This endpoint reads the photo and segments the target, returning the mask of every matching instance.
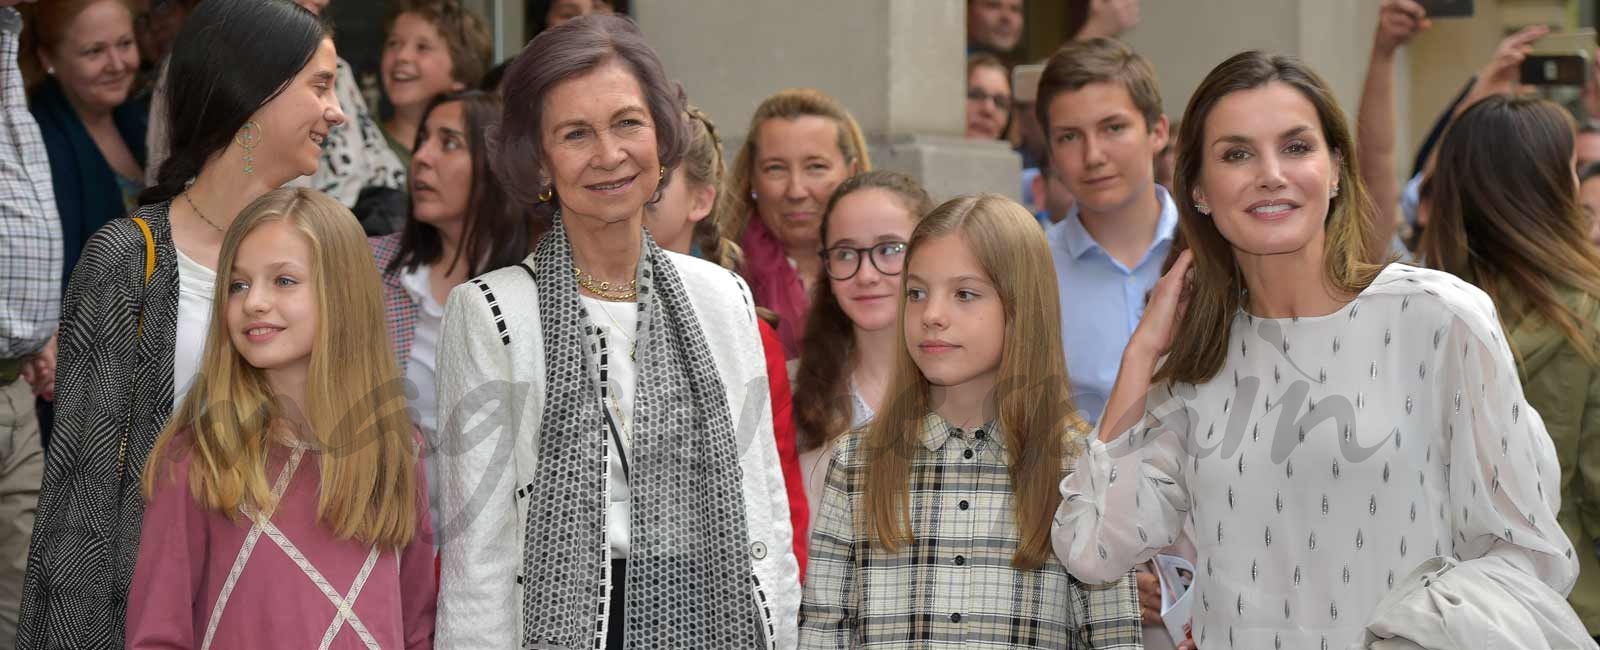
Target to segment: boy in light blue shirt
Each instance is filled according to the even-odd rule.
[[[1050,168],[1076,199],[1066,216],[1048,229],[1061,299],[1063,341],[1074,397],[1086,420],[1097,422],[1115,380],[1124,349],[1143,312],[1147,294],[1155,284],[1172,245],[1178,219],[1176,206],[1166,190],[1155,183],[1154,159],[1168,142],[1169,124],[1164,114],[1155,74],[1149,62],[1120,41],[1098,38],[1069,43],[1050,58],[1040,79],[1036,109],[1049,146]]]

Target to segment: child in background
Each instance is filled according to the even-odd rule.
[[[801,610],[801,650],[829,648],[1140,648],[1140,612],[1131,573],[1106,586],[1091,587],[1071,578],[1050,549],[1050,519],[1061,497],[1056,487],[1088,430],[1075,414],[1063,363],[1054,278],[1046,239],[1027,209],[996,194],[955,198],[926,215],[911,234],[900,311],[901,339],[885,404],[870,427],[853,432],[836,444],[811,543],[810,567]]]
[[[918,221],[935,206],[919,182],[898,171],[875,170],[849,178],[834,191],[820,220],[824,280],[817,283],[800,352],[794,399],[794,418],[807,499],[819,504],[826,479],[832,442],[849,431],[864,427],[881,407],[900,342],[897,321],[907,243]]]
[[[126,644],[128,648],[431,648],[437,585],[424,475],[417,453],[417,437],[405,411],[398,370],[386,334],[377,273],[362,229],[346,208],[322,194],[304,189],[281,189],[266,194],[244,210],[223,240],[209,336],[196,382],[150,454],[143,487],[147,500],[142,541],[128,601]]]

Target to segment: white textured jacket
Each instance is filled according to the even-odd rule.
[[[545,372],[536,287],[526,270],[513,266],[486,274],[451,291],[444,316],[438,372],[444,505],[437,533],[442,562],[435,643],[438,648],[502,650],[521,647],[522,574],[528,500],[520,488],[534,481],[545,392]],[[764,354],[749,289],[737,275],[710,263],[684,255],[666,253],[682,279],[721,375],[737,436],[751,559],[757,585],[751,596],[764,614],[768,649],[795,649],[800,590],[786,493],[773,436]],[[608,614],[599,608],[596,628],[603,641]]]

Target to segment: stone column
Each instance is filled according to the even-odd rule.
[[[632,11],[652,46],[661,54],[668,72],[684,85],[692,102],[710,114],[723,135],[730,162],[746,137],[750,115],[764,98],[787,87],[814,87],[843,102],[861,124],[876,168],[903,170],[920,179],[937,200],[972,192],[997,192],[1017,199],[1020,194],[1020,160],[1005,143],[964,140],[965,52],[965,0],[665,0],[635,0]]]

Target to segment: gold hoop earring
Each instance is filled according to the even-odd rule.
[[[235,137],[235,141],[243,150],[244,174],[249,175],[253,174],[253,149],[260,144],[260,126],[252,120],[245,123]]]
[[[552,200],[553,196],[553,186],[545,188],[537,197],[540,202],[548,202]]]

